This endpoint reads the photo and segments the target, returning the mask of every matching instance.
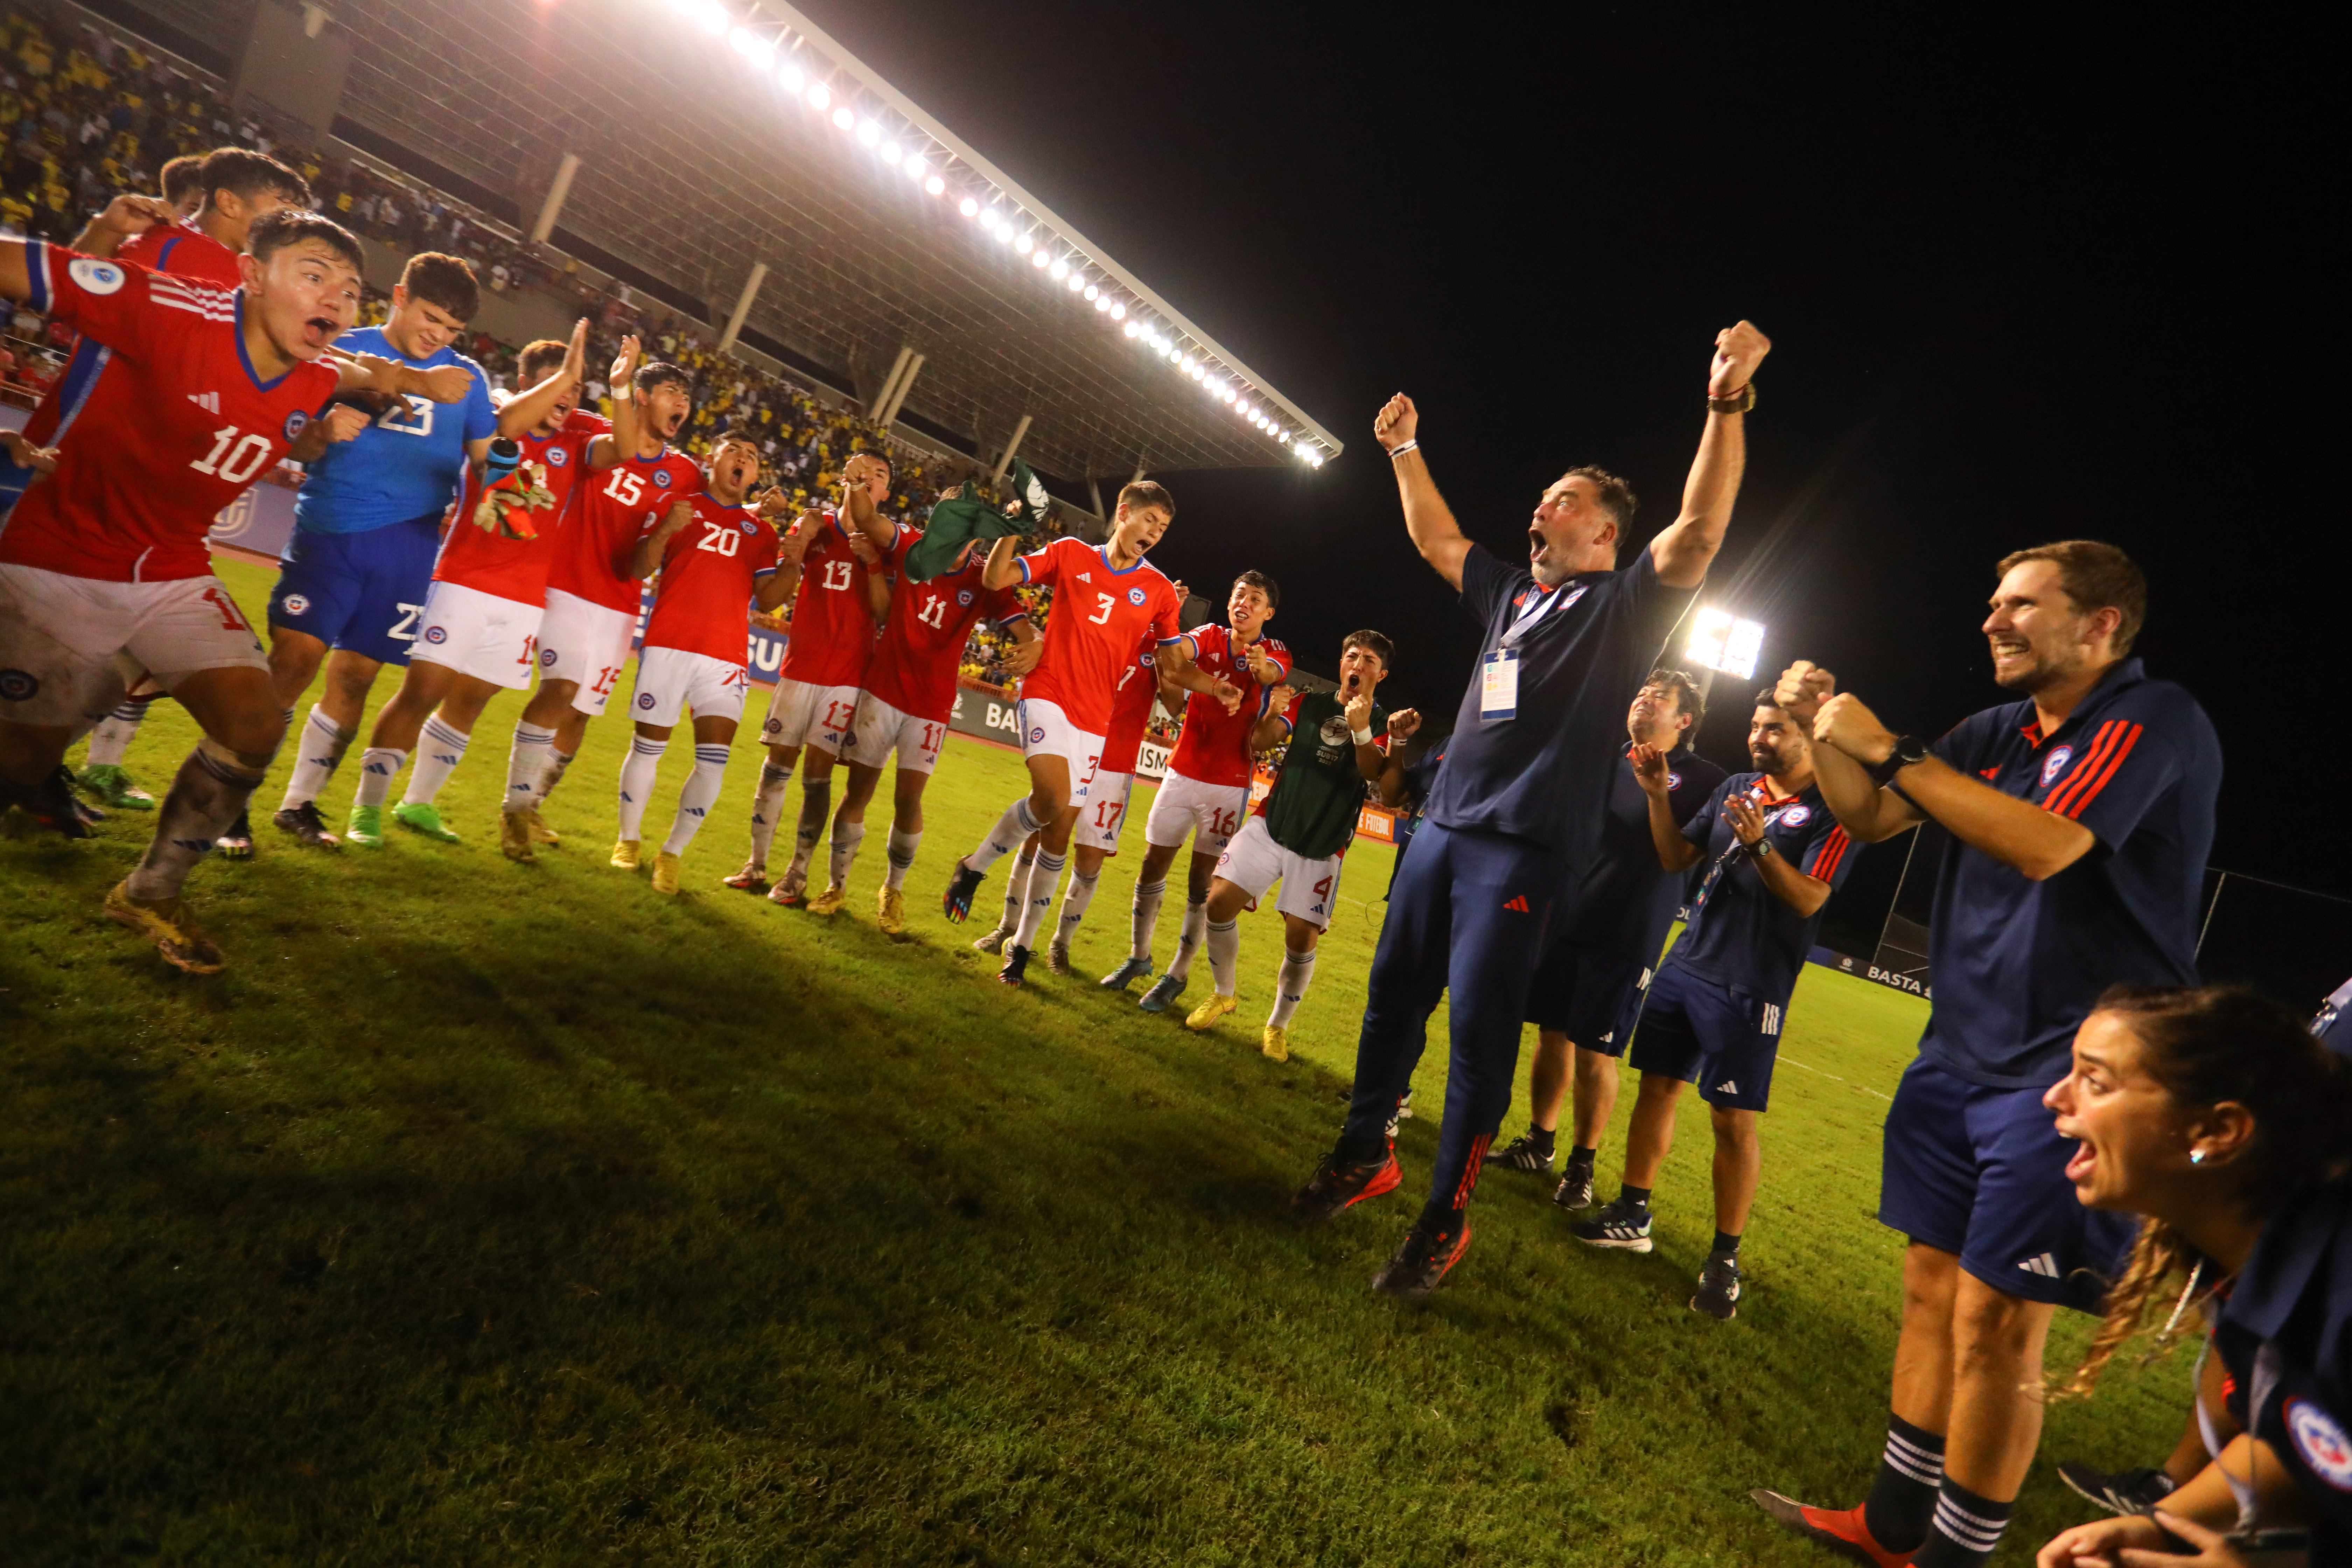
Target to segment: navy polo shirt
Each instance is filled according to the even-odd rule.
[[[2352,1056],[2352,980],[2348,980],[2328,997],[2311,1023],[2312,1033],[2329,1049],[2338,1055]]]
[[[1810,784],[1792,797],[1774,797],[1761,773],[1730,774],[1684,827],[1685,837],[1706,850],[1705,879],[1686,930],[1666,960],[1699,977],[1784,1008],[1810,950],[1827,901],[1811,916],[1802,916],[1766,886],[1749,854],[1741,847],[1723,803],[1734,794],[1748,794],[1766,815],[1766,837],[1790,865],[1835,889],[1842,885],[1861,851],[1824,805],[1817,787]]]
[[[1666,871],[1660,863],[1649,826],[1648,796],[1634,776],[1628,744],[1612,780],[1596,853],[1582,880],[1567,901],[1559,931],[1559,941],[1580,947],[1609,952],[1648,965],[1654,964],[1688,884],[1687,875]],[[1669,809],[1677,827],[1685,825],[1707,804],[1726,776],[1724,770],[1682,745],[1666,756]]]
[[[2067,1074],[2073,1033],[2109,984],[2195,984],[2198,914],[2222,767],[2219,739],[2206,713],[2182,687],[2147,678],[2137,658],[2116,665],[2053,734],[2041,735],[2030,700],[1987,710],[1963,721],[1931,748],[1937,758],[2003,792],[2082,823],[2097,844],[2069,868],[2040,883],[1953,837],[1944,855],[1930,926],[1931,1015],[1920,1049],[1930,1061],[1967,1081],[1995,1089],[2044,1089]]]
[[[2315,1520],[2310,1562],[2343,1563],[2352,1549],[2352,1183],[2340,1180],[2304,1189],[2269,1221],[2223,1305],[2214,1332],[2214,1344],[2230,1373],[2225,1403],[2242,1427],[2270,1446],[2293,1474]]]
[[[1619,767],[1624,710],[1696,591],[1663,585],[1645,547],[1626,568],[1578,574],[1548,592],[1564,596],[1520,638],[1516,718],[1489,720],[1482,716],[1482,681],[1474,670],[1429,806],[1429,816],[1446,828],[1506,834],[1532,841],[1561,858],[1572,876],[1581,876],[1593,856],[1613,768]],[[1540,588],[1530,573],[1473,543],[1463,562],[1460,605],[1484,626],[1482,655],[1491,653]]]

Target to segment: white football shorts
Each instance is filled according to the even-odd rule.
[[[613,609],[551,587],[539,629],[539,658],[542,679],[572,681],[577,685],[572,706],[590,717],[601,716],[626,666],[635,634],[636,613]]]
[[[669,647],[647,647],[641,650],[629,717],[638,721],[663,726],[676,726],[685,710],[690,709],[696,718],[711,717],[740,720],[749,685],[746,667],[705,655]]]
[[[538,658],[538,641],[543,608],[495,595],[452,582],[436,580],[429,588],[411,659],[436,663],[471,677],[513,689],[528,689]]]
[[[845,761],[878,770],[895,754],[899,771],[928,773],[936,770],[949,726],[942,721],[922,720],[903,712],[867,691],[860,695],[846,747],[839,754]]]
[[[1249,785],[1212,785],[1171,771],[1160,782],[1145,824],[1146,844],[1162,848],[1182,846],[1188,834],[1194,834],[1194,853],[1208,855],[1221,854],[1239,829],[1249,807]]]
[[[1221,855],[1213,876],[1236,885],[1248,894],[1255,904],[1278,879],[1281,884],[1276,910],[1328,931],[1338,895],[1343,856],[1338,855],[1313,860],[1283,847],[1273,839],[1263,816],[1252,816]]]
[[[214,575],[164,581],[126,583],[73,576],[9,563],[0,565],[0,718],[32,726],[70,727],[78,736],[103,719],[143,675],[168,692],[191,675],[227,667],[268,670],[268,658],[245,616]]]
[[[1015,709],[1024,758],[1043,755],[1060,756],[1067,763],[1070,786],[1069,804],[1077,805],[1087,800],[1104,745],[1104,736],[1077,730],[1059,705],[1049,700],[1023,698]]]
[[[849,738],[862,692],[856,685],[824,687],[785,679],[776,681],[760,738],[765,745],[793,747],[810,746],[840,756]]]
[[[1115,773],[1097,772],[1088,789],[1087,796],[1076,822],[1073,842],[1076,847],[1097,849],[1108,855],[1115,855],[1133,783],[1132,773]]]

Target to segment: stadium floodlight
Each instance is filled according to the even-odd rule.
[[[1066,285],[1072,292],[1076,292],[1087,287],[1087,280],[1082,271],[1072,269],[1066,281]]]
[[[1016,251],[1024,255],[1030,253],[1034,247],[1034,242],[1027,233],[1018,233],[1013,240]]]
[[[729,33],[729,43],[734,50],[764,68],[772,63],[775,53],[775,47],[772,41],[758,36],[738,26]]]
[[[1095,308],[1099,311],[1108,312],[1111,307],[1112,301],[1108,294],[1097,293],[1094,301]]]
[[[1114,300],[1110,304],[1108,313],[1114,321],[1122,320],[1126,315],[1126,309],[1123,302]]]
[[[924,181],[924,188],[928,194],[937,197],[945,191],[945,182],[942,177],[937,174],[932,174]]]
[[[714,37],[721,36],[728,31],[730,20],[726,10],[717,3],[706,3],[696,10],[696,18],[706,32]]]
[[[836,128],[845,131],[851,129],[856,122],[856,117],[852,110],[845,104],[836,108],[833,112],[832,121]]]
[[[1759,661],[1766,629],[1762,623],[1737,616],[1727,610],[1710,608],[1696,613],[1685,657],[1706,668],[1742,679],[1752,679]]]
[[[1100,295],[1100,287],[1092,283],[1087,283],[1084,289],[1084,298],[1091,302]]]
[[[798,96],[806,85],[806,75],[796,64],[787,63],[778,72],[778,82],[787,92]]]
[[[882,143],[878,150],[878,153],[882,162],[887,166],[896,166],[900,163],[905,155],[898,143],[893,141]]]
[[[1055,258],[1050,262],[1049,274],[1056,281],[1064,279],[1069,275],[1070,270],[1067,261],[1061,258]]]
[[[906,154],[903,167],[909,177],[919,182],[929,172],[928,162],[919,152],[913,152]]]
[[[806,101],[814,109],[823,112],[832,101],[830,90],[825,84],[820,81],[809,86],[806,94]]]
[[[1034,267],[1044,270],[1049,266],[1050,257],[1041,246],[1033,252],[1031,258]]]
[[[864,145],[869,148],[877,147],[882,139],[882,129],[877,121],[868,119],[858,121],[856,131],[856,139]]]
[[[960,201],[959,207],[960,214],[968,218],[975,216],[980,211],[978,201],[971,196],[965,196]]]

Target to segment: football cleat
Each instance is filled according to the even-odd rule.
[[[1652,1249],[1651,1229],[1652,1216],[1646,1205],[1631,1204],[1621,1196],[1588,1217],[1570,1222],[1570,1232],[1577,1239],[1597,1247],[1646,1253]]]
[[[2069,1462],[2058,1466],[2059,1479],[2084,1499],[2115,1515],[2147,1514],[2177,1489],[2178,1483],[2159,1468],[2140,1468],[2116,1472],[2101,1471],[2084,1465]]]
[[[1150,959],[1130,956],[1123,960],[1117,970],[1102,978],[1098,984],[1103,988],[1124,993],[1135,980],[1149,976],[1153,972]]]
[[[382,806],[354,804],[343,836],[346,842],[361,847],[380,848],[384,845]]]
[[[90,837],[93,814],[74,797],[69,771],[61,766],[37,784],[16,787],[0,782],[0,814],[12,805],[39,824],[72,839]]]
[[[1415,1300],[1426,1299],[1467,1250],[1473,1232],[1465,1218],[1457,1234],[1430,1233],[1417,1223],[1388,1262],[1374,1275],[1371,1284],[1374,1292]]]
[[[1413,1112],[1411,1102],[1412,1091],[1408,1088],[1387,1122],[1385,1130],[1386,1136],[1392,1142],[1398,1136],[1398,1130],[1402,1121],[1412,1118]]]
[[[1269,1024],[1264,1026],[1261,1043],[1261,1056],[1276,1062],[1286,1062],[1289,1057],[1287,1030],[1285,1026]]]
[[[1572,1160],[1564,1169],[1562,1179],[1553,1194],[1552,1202],[1565,1209],[1579,1210],[1591,1206],[1594,1199],[1594,1170],[1592,1165]]]
[[[559,847],[562,842],[561,834],[545,823],[537,805],[532,805],[527,812],[530,837],[534,843],[546,845],[551,847]]]
[[[608,863],[615,868],[633,871],[638,868],[642,862],[640,840],[616,839]]]
[[[828,917],[836,913],[843,908],[846,900],[845,888],[829,884],[821,893],[807,900],[806,909],[810,914]]]
[[[1187,979],[1163,974],[1146,992],[1138,1003],[1140,1009],[1148,1013],[1158,1014],[1165,1012],[1181,996],[1188,983]]]
[[[1025,984],[1025,970],[1032,952],[1028,948],[1008,942],[1003,950],[1005,962],[997,977],[1001,983],[1009,986],[1018,987]]]
[[[1047,969],[1054,974],[1067,976],[1074,973],[1069,947],[1066,942],[1056,939],[1049,942],[1046,959]]]
[[[1735,1317],[1742,1288],[1742,1278],[1736,1257],[1716,1256],[1711,1255],[1704,1265],[1696,1292],[1688,1303],[1690,1309],[1720,1321],[1729,1321]]]
[[[799,909],[805,908],[808,902],[804,880],[796,881],[788,875],[786,879],[776,883],[767,895],[769,901],[781,907]]]
[[[1869,1533],[1861,1507],[1836,1512],[1808,1506],[1770,1489],[1758,1489],[1751,1491],[1750,1499],[1785,1527],[1870,1568],[1907,1568],[1913,1558],[1912,1551],[1893,1552],[1880,1545]]]
[[[972,869],[959,859],[943,896],[942,903],[945,915],[951,922],[963,923],[970,915],[973,897],[983,879],[983,873]]]
[[[973,942],[971,945],[975,951],[991,953],[1001,952],[1003,944],[1014,932],[1014,928],[1001,924]]]
[[[902,936],[905,930],[903,890],[887,885],[878,889],[877,928],[887,936]]]
[[[657,853],[652,868],[651,884],[654,892],[668,895],[678,894],[680,882],[680,857],[665,849]]]
[[[756,894],[767,892],[771,885],[762,862],[748,861],[740,870],[722,879],[722,885],[742,891]]]
[[[1538,1173],[1549,1171],[1557,1154],[1557,1150],[1539,1151],[1531,1136],[1522,1134],[1500,1150],[1491,1151],[1485,1155],[1482,1163],[1514,1170]]]
[[[241,808],[235,822],[215,840],[215,850],[226,859],[241,860],[253,858],[255,848],[249,816],[246,809]]]
[[[273,824],[279,829],[294,836],[302,844],[331,850],[340,849],[342,840],[324,827],[323,820],[314,802],[305,802],[297,806],[281,809],[273,816]]]
[[[535,858],[535,849],[527,812],[501,811],[499,826],[500,849],[505,858],[519,862],[530,862]]]
[[[153,940],[163,959],[175,967],[191,973],[205,974],[217,973],[226,966],[218,948],[190,920],[184,900],[177,898],[154,900],[137,900],[130,893],[127,878],[109,891],[104,903],[104,913],[111,920]]]
[[[118,810],[151,811],[156,809],[155,796],[133,784],[124,769],[118,764],[94,764],[85,769],[79,777],[79,785],[106,807]]]
[[[1291,1200],[1292,1214],[1313,1222],[1328,1219],[1357,1203],[1384,1194],[1401,1185],[1402,1173],[1391,1144],[1385,1147],[1380,1158],[1367,1161],[1349,1161],[1336,1148],[1325,1160],[1310,1180]]]
[[[394,805],[392,815],[395,822],[410,831],[444,843],[456,844],[462,842],[460,837],[445,825],[435,804],[428,802],[404,803]]]
[[[1213,1027],[1219,1019],[1237,1009],[1237,997],[1218,994],[1213,991],[1213,994],[1197,1006],[1183,1021],[1187,1029],[1198,1032],[1204,1032]]]

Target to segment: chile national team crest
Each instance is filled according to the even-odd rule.
[[[2041,771],[2040,781],[2042,787],[2046,788],[2057,778],[2073,758],[2074,754],[2071,746],[2062,744],[2054,749],[2044,762]]]
[[[310,422],[310,415],[298,408],[288,415],[284,426],[284,438],[290,443],[297,439]]]
[[[1128,596],[1131,605],[1141,606],[1146,603],[1147,595],[1144,589],[1139,586],[1132,586],[1128,592]]]
[[[1778,825],[1793,828],[1801,826],[1810,820],[1811,812],[1810,807],[1801,804],[1787,807],[1777,819]]]
[[[657,488],[667,489],[670,487],[673,481],[670,474],[667,468],[656,468],[651,475],[652,483]]]
[[[2307,1398],[2291,1396],[2286,1405],[2286,1425],[2296,1449],[2315,1475],[2338,1491],[2352,1491],[2352,1443],[2341,1424],[2326,1410]]]
[[[567,449],[560,446],[550,446],[545,455],[545,460],[550,467],[560,468],[568,465],[569,457]]]
[[[957,601],[960,607],[968,607],[973,601],[974,595],[972,590],[965,588],[958,591]]]

